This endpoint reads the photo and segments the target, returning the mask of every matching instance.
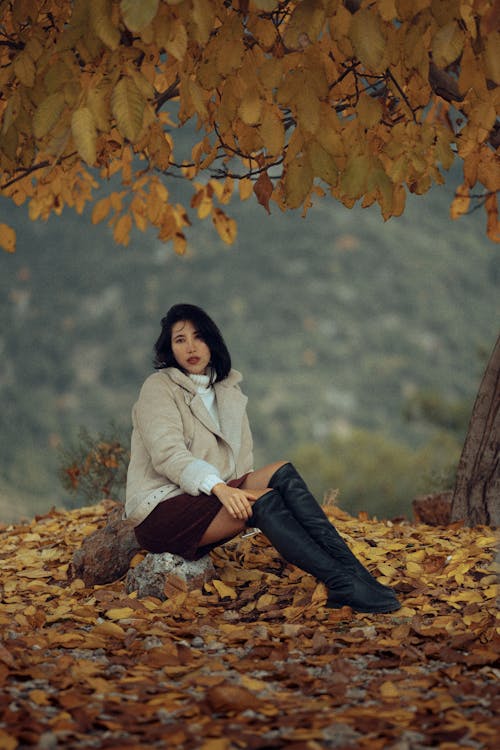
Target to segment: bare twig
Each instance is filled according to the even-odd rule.
[[[415,111],[411,106],[409,101],[406,95],[388,67],[386,74],[393,83],[397,89],[400,95],[403,99],[411,112],[413,121],[417,124],[416,114],[415,116]]]

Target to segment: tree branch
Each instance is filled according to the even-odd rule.
[[[180,78],[181,77],[177,76],[174,82],[168,87],[166,91],[156,97],[154,101],[155,110],[157,113],[166,102],[171,99],[179,95],[178,87],[180,82]]]
[[[56,166],[51,161],[46,160],[30,167],[25,168],[18,170],[23,173],[12,178],[5,183],[0,185],[0,191],[2,191],[33,173],[41,169],[51,166]],[[75,156],[77,152],[75,151],[57,160],[57,162],[61,162],[66,160]]]
[[[390,69],[388,67],[386,74],[393,83],[397,89],[400,95],[407,105],[412,115],[412,118],[415,123],[417,123],[416,114],[415,116],[415,111],[411,106],[409,101],[406,95],[393,75]]]

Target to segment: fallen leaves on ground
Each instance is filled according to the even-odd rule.
[[[1,528],[0,619],[0,748],[164,748],[214,750],[281,748],[317,750],[324,748],[410,749],[497,748],[500,714],[497,612],[498,580],[493,561],[495,538],[491,528],[468,529],[458,525],[442,528],[353,517],[331,507],[328,512],[355,552],[380,580],[395,587],[404,606],[391,615],[368,615],[324,608],[325,588],[296,568],[283,562],[262,534],[234,540],[211,553],[219,576],[201,590],[179,593],[165,601],[126,594],[123,581],[87,589],[81,580],[67,581],[68,563],[82,539],[103,524],[109,508],[106,504],[65,512],[54,511],[27,523]]]

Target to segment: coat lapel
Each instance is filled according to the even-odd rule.
[[[205,406],[201,397],[196,391],[194,384],[189,378],[175,368],[168,368],[164,372],[175,382],[183,388],[185,392],[184,396],[185,402],[193,414],[206,428],[229,444],[234,454],[238,455],[241,445],[241,435],[242,419],[245,412],[248,399],[236,386],[241,380],[241,374],[233,369],[225,380],[217,382],[214,386],[221,430],[218,430]]]
[[[196,393],[191,399],[189,405],[193,414],[206,428],[218,435],[220,434],[204,403],[200,395]]]
[[[243,416],[245,412],[248,399],[240,390],[222,381],[221,383],[215,383],[215,388],[219,418],[221,426],[222,437],[231,445],[234,455],[238,455],[241,444],[241,433]]]

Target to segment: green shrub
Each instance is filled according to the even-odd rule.
[[[354,429],[343,434],[332,434],[323,444],[306,444],[299,446],[292,456],[292,460],[304,476],[314,494],[320,500],[328,489],[339,488],[339,504],[353,515],[363,510],[379,517],[411,516],[411,502],[416,495],[426,492],[437,491],[452,487],[456,467],[460,453],[460,443],[447,432],[438,432],[424,445],[415,450],[404,443],[379,432],[360,429]]]

